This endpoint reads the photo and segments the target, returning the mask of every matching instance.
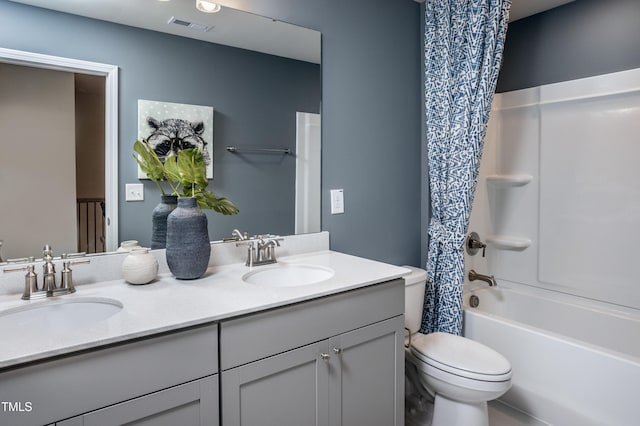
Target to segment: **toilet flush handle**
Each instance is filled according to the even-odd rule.
[[[407,331],[408,339],[408,343],[405,344],[405,348],[409,348],[411,347],[411,343],[412,333],[410,329],[406,327],[405,328],[406,333]]]

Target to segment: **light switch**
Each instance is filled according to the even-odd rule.
[[[344,198],[343,189],[336,189],[330,190],[331,198],[331,214],[339,214],[344,213]]]
[[[125,197],[126,201],[144,201],[144,184],[126,184],[125,188],[126,192]]]

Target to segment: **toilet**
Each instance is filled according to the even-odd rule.
[[[510,388],[512,372],[510,363],[505,357],[489,347],[464,337],[441,332],[428,334],[419,333],[421,322],[427,274],[423,269],[405,266],[412,271],[405,276],[405,326],[411,334],[405,340],[405,358],[407,366],[405,373],[407,389],[424,397],[434,396],[432,426],[488,426],[487,401],[498,398]]]

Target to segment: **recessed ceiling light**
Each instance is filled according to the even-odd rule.
[[[200,11],[204,12],[205,13],[215,13],[221,10],[221,6],[218,4],[209,1],[203,0],[196,0],[196,8]]]

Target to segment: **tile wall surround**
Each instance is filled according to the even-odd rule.
[[[122,277],[121,264],[128,253],[112,253],[107,255],[90,255],[86,257],[91,260],[91,264],[81,264],[72,266],[74,284],[80,293],[82,285],[105,281],[122,280],[123,285],[127,285]],[[280,257],[329,250],[329,232],[324,232],[284,236],[284,240],[276,250],[276,256]],[[209,266],[218,266],[245,262],[247,254],[247,246],[236,246],[235,242],[213,242],[211,246],[211,254]],[[24,273],[21,271],[9,273],[0,273],[0,296],[5,295],[15,294],[19,297],[24,288]],[[157,258],[159,265],[159,274],[169,273],[164,249],[150,251]],[[58,281],[62,267],[60,259],[55,261]],[[41,278],[41,271],[42,261],[35,263],[39,281]],[[0,269],[8,267],[5,263]]]

